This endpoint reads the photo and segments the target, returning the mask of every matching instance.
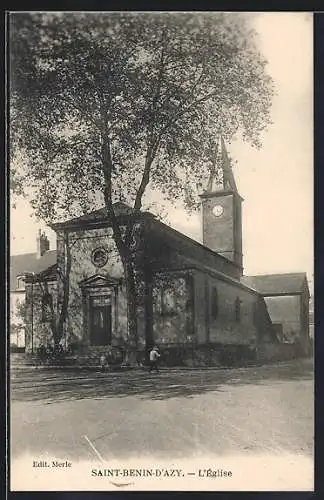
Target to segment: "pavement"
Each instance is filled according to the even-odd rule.
[[[217,370],[163,370],[158,374],[150,374],[145,371],[133,371],[110,373],[34,369],[15,371],[11,374],[11,455],[15,458],[27,453],[36,458],[45,453],[66,459],[93,460],[94,451],[84,437],[86,435],[104,459],[143,456],[182,458],[201,453],[222,455],[230,453],[252,454],[259,453],[289,453],[312,457],[313,451],[313,365],[311,360],[298,360],[291,362],[257,367]]]

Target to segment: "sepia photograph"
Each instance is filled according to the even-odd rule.
[[[146,11],[60,12],[8,12],[9,152],[10,200],[10,267],[7,286],[10,297],[8,342],[10,398],[10,491],[314,491],[314,470],[313,107],[313,13],[297,12],[160,12]]]

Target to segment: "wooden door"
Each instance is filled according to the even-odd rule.
[[[111,313],[111,307],[110,296],[92,296],[91,299],[90,329],[90,337],[91,345],[107,345],[111,343],[112,328]]]

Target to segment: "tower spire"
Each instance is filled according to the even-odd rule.
[[[217,179],[217,159],[218,153],[219,141],[217,141],[215,145],[215,148],[212,155],[211,162],[209,179],[207,184],[206,193],[210,193],[213,192],[213,188],[214,182],[216,185]]]
[[[223,189],[230,189],[237,193],[237,188],[232,169],[230,159],[229,159],[224,140],[222,134],[221,136],[221,166],[223,174]]]
[[[227,151],[224,140],[222,135],[220,134],[219,138],[216,143],[211,162],[209,177],[205,193],[211,193],[215,191],[231,190],[236,193],[238,193],[237,188],[232,169],[230,160]],[[220,151],[218,150],[220,145]]]

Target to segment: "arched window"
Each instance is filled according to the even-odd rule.
[[[218,296],[217,288],[215,287],[212,288],[211,301],[211,316],[213,320],[216,320],[218,316],[219,313]]]
[[[48,293],[45,293],[42,298],[42,321],[45,322],[50,322],[52,319],[52,310],[53,308],[52,295]]]
[[[236,322],[240,322],[241,318],[241,301],[239,297],[237,297],[235,301],[235,318]]]

